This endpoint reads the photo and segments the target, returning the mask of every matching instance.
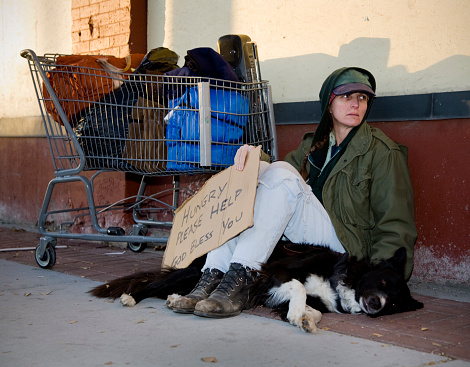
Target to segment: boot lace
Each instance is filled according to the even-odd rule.
[[[223,292],[229,294],[234,291],[243,283],[248,284],[252,277],[248,270],[243,266],[239,264],[232,264],[232,265],[224,276],[222,280],[217,289],[217,291]]]
[[[221,278],[222,278],[223,274],[222,272],[216,269],[206,269],[203,273],[199,281],[196,286],[196,288],[204,288],[208,285]]]

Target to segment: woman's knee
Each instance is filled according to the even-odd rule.
[[[298,171],[290,164],[284,161],[276,161],[269,165],[269,170],[284,170],[288,171],[297,176],[301,177]]]
[[[309,190],[309,186],[305,183],[300,175],[293,166],[286,162],[279,161],[269,165],[260,176],[258,181],[262,185],[268,188],[275,188],[283,184],[289,187],[294,191],[303,190],[301,191]]]

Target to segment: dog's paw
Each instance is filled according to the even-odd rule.
[[[353,305],[352,304],[349,310],[350,313],[353,314],[358,315],[363,313],[363,311],[359,304],[360,303],[357,303]]]
[[[341,301],[341,305],[344,311],[351,314],[360,314],[363,312],[361,308],[359,303],[355,300],[355,290],[345,286],[343,282],[340,282],[336,288],[339,295]]]
[[[289,319],[289,322],[293,325],[298,326],[302,331],[312,333],[317,333],[317,325],[320,321],[322,317],[322,313],[318,311],[307,305],[303,313],[296,317]]]
[[[135,306],[136,305],[136,301],[135,300],[132,296],[125,293],[123,293],[120,298],[120,302],[122,306],[131,307]]]
[[[173,294],[168,296],[165,305],[170,309],[177,313],[184,313],[186,314],[193,313],[198,300],[194,298],[183,296],[177,294]]]
[[[173,309],[178,300],[183,296],[176,294],[172,294],[168,296],[167,295],[167,299],[165,303],[166,307],[170,308],[168,309]]]
[[[319,311],[308,306],[307,306],[304,314],[302,315],[301,320],[299,326],[303,331],[313,333],[317,333],[317,324],[321,321],[322,315]]]

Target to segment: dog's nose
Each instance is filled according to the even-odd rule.
[[[374,313],[380,310],[381,310],[382,306],[380,297],[376,295],[371,295],[367,297],[366,301],[367,307],[370,313]]]

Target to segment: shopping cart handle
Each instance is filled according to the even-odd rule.
[[[32,59],[31,53],[34,51],[27,49],[20,51],[20,56],[29,60],[33,60]]]

